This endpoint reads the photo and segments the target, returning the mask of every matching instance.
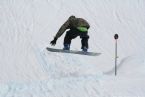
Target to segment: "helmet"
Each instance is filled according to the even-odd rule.
[[[73,15],[72,15],[68,18],[71,20],[75,18],[77,18]]]

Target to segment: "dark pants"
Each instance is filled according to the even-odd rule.
[[[81,46],[82,50],[84,47],[88,48],[88,41],[89,37],[88,32],[82,32],[76,29],[69,29],[71,30],[67,31],[64,39],[64,44],[71,44],[71,40],[77,37],[78,36],[80,36],[81,40],[82,48]]]

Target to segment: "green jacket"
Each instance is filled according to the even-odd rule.
[[[84,31],[89,29],[90,27],[89,23],[85,20],[82,18],[77,18],[74,16],[70,16],[68,20],[61,26],[55,37],[55,38],[59,38],[67,29],[76,28],[76,29]]]

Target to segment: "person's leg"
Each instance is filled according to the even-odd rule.
[[[88,36],[87,32],[81,32],[80,36],[82,45],[81,49],[84,51],[87,51],[88,47],[89,48],[88,44],[89,34]]]
[[[67,30],[64,40],[64,44],[63,42],[64,46],[64,50],[69,50],[70,48],[71,40],[77,37],[79,35],[73,30],[69,30],[68,32]]]

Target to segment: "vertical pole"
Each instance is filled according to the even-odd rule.
[[[115,34],[114,36],[115,40],[115,76],[117,76],[117,57],[118,59],[117,50],[117,40],[119,36],[117,35],[119,34]]]
[[[117,74],[117,38],[115,41],[115,77]]]

